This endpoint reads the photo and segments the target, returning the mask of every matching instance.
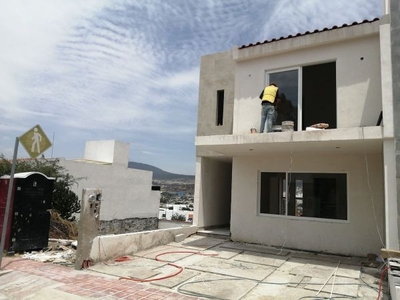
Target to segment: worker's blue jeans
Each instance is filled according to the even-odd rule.
[[[260,131],[258,132],[262,133],[264,132],[265,124],[266,126],[266,132],[271,132],[272,130],[273,125],[275,122],[276,118],[276,114],[275,110],[274,105],[270,104],[264,104],[262,105],[261,114],[261,118]]]

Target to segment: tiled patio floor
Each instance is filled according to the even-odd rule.
[[[68,267],[46,263],[7,257],[3,258],[3,269],[0,273],[0,300],[15,299],[37,300],[42,299],[99,299],[103,300],[126,299],[215,299],[238,300],[345,299],[357,299],[376,300],[378,295],[379,278],[361,272],[362,258],[333,256],[279,249],[258,245],[235,243],[228,240],[194,235],[179,243],[172,243],[132,254],[125,262],[113,261],[98,263],[88,269],[78,271]],[[381,294],[381,299],[389,299],[388,295]],[[176,276],[177,267],[183,270]],[[387,285],[383,289],[387,294]]]
[[[43,299],[44,295],[40,294],[35,297],[39,290],[45,288],[49,289],[49,299],[64,299],[68,295],[72,295],[71,299],[78,299],[82,298],[107,300],[120,299],[132,300],[145,299],[182,300],[199,299],[170,291],[163,290],[144,284],[121,280],[115,277],[109,277],[97,274],[87,270],[79,271],[63,266],[23,259],[5,257],[2,264],[3,268],[0,274],[0,299]]]

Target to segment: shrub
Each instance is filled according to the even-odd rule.
[[[171,220],[182,221],[186,221],[186,216],[182,214],[174,213],[171,218]]]
[[[69,220],[73,220],[76,218],[72,214],[80,212],[80,202],[77,195],[71,190],[71,186],[77,183],[77,180],[71,175],[67,173],[65,168],[59,165],[59,159],[49,159],[41,158],[39,159],[31,159],[17,160],[15,168],[15,173],[24,172],[39,172],[45,174],[46,176],[55,178],[52,197],[52,209],[58,212],[63,219]],[[11,173],[12,161],[5,158],[2,153],[0,156],[0,177],[5,174],[9,175]]]

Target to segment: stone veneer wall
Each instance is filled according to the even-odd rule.
[[[116,219],[108,221],[100,221],[100,226],[99,233],[100,235],[115,234],[120,234],[137,232],[154,230],[158,229],[158,217],[152,217],[148,218],[138,218]]]

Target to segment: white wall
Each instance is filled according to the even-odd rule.
[[[106,220],[132,218],[139,218],[158,217],[158,213],[160,201],[160,191],[152,191],[152,172],[128,168],[128,156],[129,144],[116,141],[95,141],[86,143],[85,158],[93,161],[78,160],[78,161],[60,159],[60,165],[66,168],[71,175],[78,180],[78,185],[72,185],[72,191],[76,193],[81,200],[83,188],[97,188],[103,191],[100,220]]]
[[[195,226],[186,226],[182,227],[176,226],[175,228],[163,229],[141,232],[130,233],[126,234],[110,235],[97,236],[93,241],[90,253],[90,258],[96,262],[101,261],[108,261],[117,257],[127,255],[131,255],[142,250],[153,248],[157,246],[166,245],[175,241],[176,236],[183,234],[185,238],[196,233],[198,228]]]
[[[126,167],[128,165],[129,157],[129,143],[122,142],[113,140],[104,140],[100,141],[90,141],[86,142],[85,150],[84,159],[89,160],[98,161],[122,165]]]
[[[83,188],[100,188],[103,192],[100,220],[106,220],[132,218],[137,217],[141,218],[154,217],[158,217],[158,212],[160,200],[160,191],[151,191],[152,183],[152,172],[127,168],[119,166],[94,164],[82,162],[69,161],[62,159],[59,163],[66,168],[70,174],[77,178],[83,178],[77,182],[80,185],[74,185],[72,189],[81,199]]]
[[[298,156],[294,153],[292,165],[290,156],[260,157],[242,157],[234,158],[233,168],[232,195],[231,238],[236,241],[255,243],[314,251],[328,252],[349,255],[365,256],[368,252],[378,254],[382,246],[377,229],[384,240],[384,196],[382,154],[371,154],[367,157],[372,194],[369,190],[364,154],[356,155],[311,155]],[[348,221],[340,221],[286,217],[274,215],[262,215],[258,214],[259,189],[258,182],[259,172],[286,172],[290,170],[294,172],[328,172],[347,173],[348,207]],[[377,217],[377,222],[375,221],[374,210]]]
[[[260,101],[258,97],[265,85],[266,71],[278,71],[284,69],[336,61],[337,101],[337,128],[371,126],[376,124],[379,114],[382,109],[381,77],[380,68],[380,48],[379,35],[375,34],[361,38],[301,49],[295,52],[291,51],[247,60],[238,61],[236,66],[233,134],[249,133],[251,127],[259,128],[260,120]]]

